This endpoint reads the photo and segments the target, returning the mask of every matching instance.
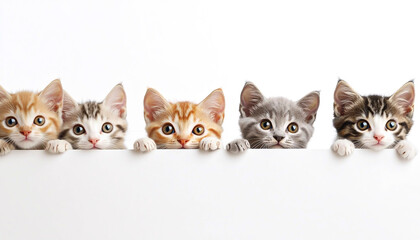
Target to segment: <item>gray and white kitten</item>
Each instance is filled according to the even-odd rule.
[[[239,152],[244,151],[250,148],[306,148],[307,144],[312,136],[314,129],[313,125],[320,102],[320,97],[319,92],[315,91],[310,93],[298,101],[295,102],[282,97],[266,98],[262,94],[253,83],[247,82],[244,87],[241,94],[240,111],[240,116],[239,123],[243,139],[239,139],[227,144],[226,149],[231,152]]]
[[[59,136],[59,140],[53,140],[48,142],[47,147],[48,151],[54,153],[60,153],[70,149],[124,149],[124,139],[127,128],[126,111],[126,95],[122,85],[118,83],[106,97],[103,102],[98,102],[90,101],[79,104],[75,101],[66,93],[64,93],[63,114],[63,124]]]
[[[413,124],[414,99],[415,97],[414,83],[411,81],[406,83],[396,92],[391,96],[382,96],[376,95],[362,96],[352,89],[348,83],[339,79],[334,95],[334,117],[333,124],[337,131],[338,138],[331,147],[333,151],[342,156],[351,154],[355,148],[365,148],[375,150],[381,150],[387,148],[395,148],[401,157],[407,159],[411,159],[415,157],[416,153],[415,147],[406,140],[406,138]]]

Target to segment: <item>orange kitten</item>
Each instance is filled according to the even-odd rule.
[[[224,118],[224,114],[225,102],[223,93],[221,89],[217,89],[213,92],[199,104],[195,104],[190,102],[185,102],[169,103],[163,96],[153,89],[148,89],[144,98],[144,115],[146,123],[146,130],[149,138],[144,138],[137,140],[134,144],[134,149],[141,151],[150,151],[157,148],[162,149],[178,149],[182,148],[189,149],[215,150],[220,148],[221,144],[220,140],[223,129],[222,125]]]
[[[23,91],[12,94],[9,93],[0,86],[0,155],[4,155],[14,149],[44,149],[48,140],[57,139],[62,122],[61,118],[61,114],[63,103],[63,90],[60,80],[54,80],[42,91],[38,93]]]

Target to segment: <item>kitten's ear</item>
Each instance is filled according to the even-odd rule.
[[[305,121],[310,124],[313,124],[316,118],[317,111],[319,107],[320,103],[320,95],[319,91],[315,91],[308,94],[297,102],[298,106],[302,108],[306,115]]]
[[[404,114],[407,114],[407,116],[412,117],[414,108],[415,90],[413,81],[410,81],[405,84],[395,93],[389,99],[392,104],[403,111]]]
[[[169,103],[159,92],[152,88],[148,88],[144,97],[144,116],[146,123],[148,123],[155,120],[160,113],[164,112],[170,108],[170,104]]]
[[[63,98],[63,102],[62,117],[63,121],[66,121],[69,117],[77,112],[78,104],[65,90],[64,92]]]
[[[126,94],[122,85],[123,84],[117,84],[109,93],[106,97],[103,102],[104,105],[111,109],[111,111],[117,113],[119,117],[124,118],[126,117],[126,105],[127,99]]]
[[[11,96],[5,89],[0,86],[0,102],[4,100],[12,98],[11,97]]]
[[[362,100],[362,97],[351,88],[348,83],[343,80],[339,80],[336,87],[334,94],[334,112],[336,116],[340,116],[346,113],[346,111],[358,101]]]
[[[250,82],[246,82],[244,87],[241,93],[240,109],[241,117],[245,116],[246,117],[250,115],[257,105],[263,101],[264,97],[257,87],[252,83]]]
[[[53,111],[56,112],[60,112],[63,106],[63,96],[64,92],[61,83],[62,82],[58,79],[57,79],[53,81],[42,91],[39,94],[40,99]]]
[[[222,89],[221,90],[220,88],[215,90],[203,100],[203,101],[198,104],[199,107],[205,111],[210,114],[211,119],[215,122],[220,125],[223,123],[224,118],[225,100],[224,95]]]

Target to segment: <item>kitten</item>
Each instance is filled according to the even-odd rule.
[[[353,152],[355,147],[360,148],[366,148],[375,150],[379,150],[387,148],[395,148],[401,157],[407,159],[412,159],[416,154],[416,148],[405,140],[413,124],[412,115],[413,117],[415,91],[414,90],[414,83],[411,81],[402,86],[396,93],[389,97],[380,96],[376,95],[362,96],[357,93],[343,80],[339,80],[334,95],[334,117],[333,124],[337,131],[338,138],[332,146],[332,150],[342,156],[349,155]]]
[[[65,92],[64,95],[63,118],[63,125],[58,140],[49,141],[47,151],[54,153],[61,153],[71,149],[124,149],[124,139],[127,128],[126,113],[126,95],[122,85],[118,83],[106,97],[103,102],[96,102],[90,101],[79,104],[74,100]]]
[[[312,136],[314,129],[313,124],[315,120],[320,101],[320,97],[319,92],[315,91],[310,93],[298,101],[295,102],[282,97],[270,98],[265,98],[255,85],[251,82],[247,82],[244,87],[241,94],[239,123],[243,139],[239,139],[227,144],[226,149],[231,152],[239,152],[244,151],[250,148],[306,148],[307,144]]]
[[[148,89],[144,98],[144,115],[146,123],[146,129],[149,138],[144,138],[137,140],[134,144],[134,149],[143,152],[153,150],[157,148],[162,149],[178,149],[182,148],[189,149],[194,149],[198,148],[206,151],[219,149],[221,145],[220,139],[223,130],[222,125],[224,118],[225,101],[223,93],[221,89],[215,90],[200,103],[196,104],[189,102],[185,102],[169,103],[163,96],[153,89]]]
[[[23,91],[12,94],[9,93],[0,86],[0,155],[4,155],[15,149],[44,149],[48,140],[57,139],[62,122],[61,117],[61,112],[63,104],[63,90],[60,80],[54,80],[42,91],[38,93]]]

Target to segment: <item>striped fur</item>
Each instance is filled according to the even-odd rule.
[[[0,88],[0,154],[4,154],[7,150],[14,149],[44,149],[49,140],[57,139],[62,124],[61,115],[61,111],[63,103],[63,90],[59,80],[55,80],[46,87],[42,92],[38,93],[23,91],[12,94],[10,94],[1,87]],[[17,122],[16,126],[8,126],[6,122],[8,118],[14,118]],[[38,116],[46,120],[42,125],[35,124],[35,120]]]
[[[77,149],[125,149],[124,140],[127,129],[126,110],[126,98],[125,93],[121,84],[115,86],[103,102],[88,101],[83,103],[77,104],[66,92],[64,96],[64,104],[63,117],[64,121],[62,129],[59,136],[59,139],[65,140],[71,144],[72,148]],[[108,133],[103,131],[104,124],[112,124],[112,131]],[[79,125],[83,127],[85,132],[81,134],[76,134],[74,128]]]
[[[339,80],[335,93],[334,112],[334,117],[333,124],[336,129],[337,133],[339,139],[345,139],[349,140],[354,144],[356,148],[369,148],[374,149],[393,148],[397,143],[406,138],[413,124],[412,118],[414,105],[414,82],[408,82],[392,96],[389,97],[376,95],[362,96],[358,95],[344,80]],[[357,123],[362,120],[366,120],[370,126],[367,130],[362,130],[357,127]],[[397,122],[397,126],[395,130],[391,130],[386,127],[387,122],[392,120]],[[383,137],[379,142],[375,136]]]
[[[149,89],[146,93],[144,102],[146,126],[146,130],[149,137],[156,143],[157,147],[161,149],[168,148],[172,149],[185,148],[199,148],[200,142],[204,139],[211,137],[220,139],[223,130],[222,125],[224,117],[224,98],[222,90],[218,89],[214,91],[204,100],[200,103],[196,104],[189,102],[183,102],[171,103],[167,101],[154,89]],[[162,131],[165,124],[171,124],[174,129],[174,133],[170,134],[166,134]],[[204,126],[204,132],[200,135],[193,134],[193,129],[199,125]]]

